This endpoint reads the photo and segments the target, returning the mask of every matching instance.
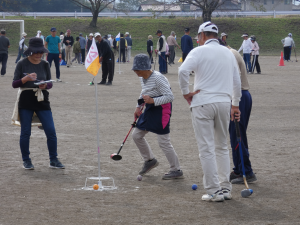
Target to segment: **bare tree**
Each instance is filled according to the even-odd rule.
[[[98,15],[102,10],[108,7],[111,3],[115,2],[115,0],[83,0],[85,1],[79,0],[69,0],[69,1],[74,3],[79,6],[90,10],[93,16],[92,20],[90,24],[91,27],[96,27],[97,23]]]

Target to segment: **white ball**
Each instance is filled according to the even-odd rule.
[[[142,180],[142,176],[140,175],[138,175],[137,178],[138,181],[141,181]]]

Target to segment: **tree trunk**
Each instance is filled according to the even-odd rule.
[[[210,10],[205,10],[205,8],[202,12],[202,15],[203,23],[208,21],[212,21],[211,20],[212,11]]]
[[[92,20],[90,24],[91,27],[96,27],[97,26],[97,22],[99,11],[98,10],[94,10],[96,11],[92,12],[93,16]]]

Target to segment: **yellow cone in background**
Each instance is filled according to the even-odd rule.
[[[177,61],[179,62],[183,62],[182,57]]]

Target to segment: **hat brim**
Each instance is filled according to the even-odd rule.
[[[48,49],[47,49],[44,47],[32,47],[28,46],[30,47],[25,51],[24,52],[23,54],[27,56],[29,56],[33,54],[38,52],[41,53],[41,52],[44,53],[49,53]]]

